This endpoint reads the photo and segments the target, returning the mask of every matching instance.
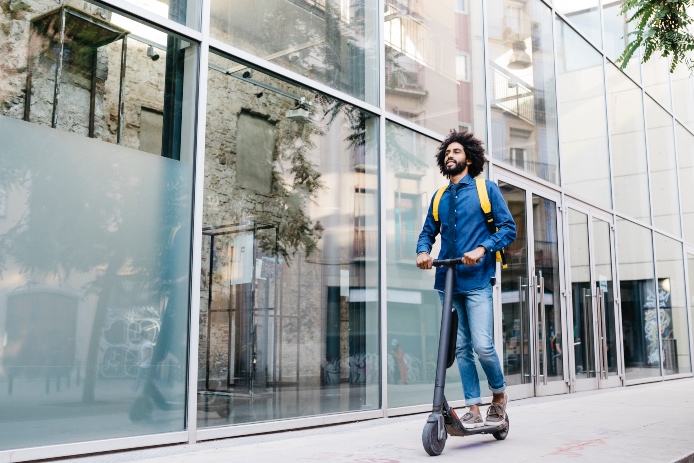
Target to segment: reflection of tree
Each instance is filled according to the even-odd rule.
[[[187,234],[185,211],[190,208],[190,178],[186,177],[187,169],[179,169],[177,163],[170,161],[161,169],[147,167],[163,161],[149,158],[144,162],[134,162],[132,155],[117,158],[110,149],[105,153],[85,153],[86,145],[54,146],[56,152],[48,152],[41,142],[23,152],[0,153],[0,189],[25,191],[26,205],[23,216],[0,237],[0,262],[4,269],[9,261],[13,261],[32,283],[41,283],[45,277],[55,276],[63,283],[76,273],[95,277],[83,287],[84,293],[97,296],[85,368],[83,402],[94,402],[98,367],[99,345],[108,310],[117,298],[126,303],[143,294],[164,292],[167,283],[181,276],[171,274],[177,270],[186,276],[188,271],[187,245],[171,248],[172,232],[183,225],[178,233]],[[163,319],[174,314],[170,303],[163,313]],[[163,178],[151,178],[152,173],[161,173]]]

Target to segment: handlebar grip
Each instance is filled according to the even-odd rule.
[[[432,265],[437,267],[444,266],[450,266],[461,265],[463,262],[463,257],[458,257],[460,258],[448,259],[444,259],[442,260],[436,259],[432,261]]]

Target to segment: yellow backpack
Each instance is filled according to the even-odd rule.
[[[495,225],[491,205],[486,188],[485,179],[476,179],[476,186],[482,210],[490,233],[494,234],[498,229]],[[439,222],[438,206],[444,193],[448,188],[448,185],[445,185],[438,190],[434,198],[433,205],[433,216],[435,221]],[[504,252],[503,250],[496,252],[496,261],[502,263],[502,268],[507,268]]]

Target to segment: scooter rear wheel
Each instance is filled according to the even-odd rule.
[[[437,423],[427,422],[424,427],[422,435],[422,441],[425,451],[431,456],[438,456],[443,452],[448,434],[444,431],[444,438],[441,440],[438,439],[438,427]]]
[[[493,437],[498,440],[503,440],[507,437],[510,426],[510,424],[508,416],[506,416],[506,421],[507,425],[503,430],[493,433]]]

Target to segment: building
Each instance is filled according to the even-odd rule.
[[[433,193],[445,182],[434,164],[435,149],[451,128],[469,130],[485,140],[490,161],[484,174],[499,184],[518,225],[518,239],[507,249],[508,269],[499,268],[495,296],[495,337],[512,398],[559,394],[691,376],[694,251],[694,85],[686,67],[670,73],[667,59],[633,60],[623,73],[614,63],[624,48],[627,28],[616,1],[518,0],[140,0],[10,0],[0,3],[0,432],[0,460],[22,461],[211,439],[426,411],[430,407],[440,315],[432,274],[414,267],[416,240]],[[463,397],[455,368],[448,379],[447,397],[455,403]]]

